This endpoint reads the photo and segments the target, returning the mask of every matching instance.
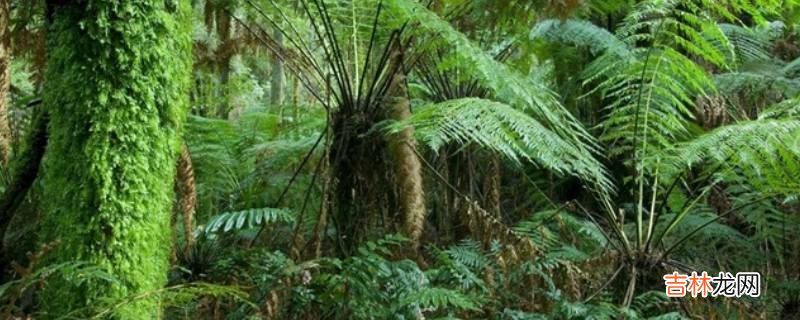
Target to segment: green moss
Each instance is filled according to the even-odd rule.
[[[117,283],[100,280],[89,280],[79,284],[61,279],[50,279],[42,293],[40,310],[50,319],[79,309],[78,316],[116,300],[163,287],[168,269],[168,257],[171,237],[169,223],[175,162],[179,146],[178,138],[185,115],[191,63],[188,16],[190,3],[184,0],[87,0],[56,6],[48,32],[48,65],[44,102],[51,114],[50,139],[43,164],[43,178],[45,209],[42,231],[42,242],[61,241],[51,262],[82,261],[97,265],[118,279]],[[161,316],[160,303],[157,298],[144,298],[130,303],[112,312],[115,319],[153,319]]]

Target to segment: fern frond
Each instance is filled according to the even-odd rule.
[[[688,138],[689,120],[694,117],[693,106],[695,96],[705,95],[707,91],[713,89],[713,85],[705,71],[688,58],[671,48],[634,49],[635,60],[621,61],[612,55],[606,54],[593,61],[585,71],[585,86],[596,79],[603,79],[591,93],[599,92],[610,101],[606,108],[608,114],[599,126],[603,131],[599,140],[610,145],[609,153],[613,156],[645,151],[642,145],[651,151],[663,150],[674,142]]]
[[[727,38],[719,28],[716,19],[711,15],[718,15],[730,20],[736,20],[735,16],[722,4],[706,1],[689,1],[651,0],[642,2],[636,5],[633,11],[628,14],[618,32],[618,36],[631,46],[639,42],[650,42],[654,46],[672,47],[683,50],[694,56],[721,67],[727,67],[726,52],[731,49]]]
[[[772,46],[770,42],[772,40],[767,33],[762,32],[749,28],[734,24],[720,23],[718,27],[726,37],[731,50],[726,49],[726,44],[712,40],[713,45],[717,46],[719,51],[728,52],[732,54],[727,57],[730,64],[736,66],[757,62],[766,61],[770,59],[770,51]]]
[[[580,123],[558,100],[554,92],[543,83],[524,77],[506,65],[497,61],[470,41],[465,35],[457,31],[447,22],[415,1],[405,0],[392,0],[386,2],[391,11],[413,24],[415,34],[427,41],[420,43],[419,50],[429,50],[437,48],[447,48],[442,62],[438,67],[444,71],[455,70],[465,73],[466,77],[478,80],[481,86],[489,91],[490,98],[507,104],[529,113],[538,121],[562,138],[578,147],[592,152],[597,150],[597,145],[593,138]]]
[[[425,143],[433,150],[438,150],[443,145],[453,142],[463,145],[476,144],[499,153],[511,160],[519,163],[524,160],[533,162],[558,173],[574,175],[598,185],[607,190],[611,190],[611,184],[602,165],[589,153],[571,144],[525,113],[502,103],[478,98],[464,98],[436,104],[430,104],[417,108],[412,116],[404,122],[390,125],[390,130],[398,131],[407,126],[414,126],[419,140]]]
[[[531,29],[530,36],[531,39],[541,39],[552,42],[556,42],[570,44],[577,47],[586,47],[594,54],[600,54],[607,51],[611,54],[623,59],[630,54],[630,50],[626,43],[620,40],[614,35],[605,29],[597,26],[588,21],[582,20],[567,20],[565,21],[550,19],[538,23]]]
[[[770,107],[762,111],[758,116],[758,120],[775,119],[796,119],[800,118],[800,100],[796,99],[791,99],[785,100]]]
[[[722,127],[691,140],[677,145],[673,148],[657,156],[666,167],[662,167],[662,173],[669,177],[689,168],[702,163],[709,163],[721,165],[728,169],[723,174],[743,177],[766,192],[781,194],[795,194],[800,186],[800,167],[797,163],[800,158],[800,121],[791,119],[771,120],[748,121]]]
[[[479,304],[469,297],[457,291],[443,288],[424,288],[417,292],[411,294],[407,296],[401,301],[401,305],[411,305],[415,304],[420,305],[424,309],[432,311],[438,310],[441,308],[451,308],[459,310],[469,310],[474,311],[479,310]]]
[[[741,92],[746,92],[750,95],[757,95],[769,90],[773,90],[790,97],[795,96],[800,92],[800,80],[788,78],[778,73],[757,72],[732,72],[728,73],[720,74],[714,76],[714,81],[721,94],[728,96],[732,96]]]

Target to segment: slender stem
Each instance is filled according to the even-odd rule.
[[[326,135],[328,129],[327,124],[325,128],[310,150],[306,154],[300,164],[295,171],[287,184],[284,188],[278,199],[274,203],[271,207],[276,207],[280,204],[299,175],[300,172],[304,167],[320,143]],[[266,224],[262,224],[259,229],[255,236],[252,238],[247,247],[252,247],[255,243],[265,228]]]
[[[589,302],[590,301],[596,296],[602,292],[619,274],[623,268],[624,268],[625,264],[621,264],[612,275],[605,283],[586,299],[583,302],[584,304]]]

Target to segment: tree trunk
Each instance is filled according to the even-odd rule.
[[[226,119],[230,110],[228,94],[229,96],[228,84],[230,76],[230,61],[233,54],[232,49],[233,45],[231,38],[231,18],[227,11],[220,7],[216,12],[216,20],[217,34],[220,44],[215,53],[218,66],[220,81],[219,102],[217,114],[219,118]]]
[[[500,201],[501,173],[500,159],[496,154],[492,153],[489,156],[489,161],[488,168],[484,175],[484,188],[483,188],[485,207],[488,211],[494,214],[498,219],[501,218]]]
[[[42,231],[43,242],[58,241],[58,246],[49,259],[51,263],[82,261],[99,268],[115,278],[116,282],[89,277],[81,285],[55,277],[48,279],[39,299],[45,319],[102,306],[107,299],[114,300],[164,288],[169,267],[170,241],[170,221],[176,158],[180,148],[179,137],[186,112],[191,66],[190,1],[168,1],[140,0],[135,3],[106,0],[60,2],[53,4],[48,43],[48,66],[43,101],[50,114],[49,141],[42,168],[45,204]],[[162,315],[161,304],[157,295],[148,295],[111,310],[108,319],[159,319]],[[71,316],[81,318],[87,315],[80,312]]]
[[[188,254],[192,248],[194,243],[193,226],[193,220],[196,208],[197,196],[194,172],[191,157],[187,146],[183,143],[176,167],[177,172],[175,182],[175,191],[178,197],[178,209],[183,219],[183,224],[185,243],[184,254]]]
[[[403,228],[406,235],[410,238],[415,250],[424,227],[426,212],[424,197],[421,161],[415,151],[416,145],[413,127],[408,127],[390,138],[391,149],[394,157],[396,177],[398,185],[398,196],[403,218]],[[395,96],[391,109],[393,118],[398,121],[402,121],[410,117],[410,106],[405,83],[405,75],[398,72],[393,80]]]
[[[8,161],[10,152],[11,132],[8,119],[8,106],[10,83],[10,67],[11,59],[10,36],[10,14],[9,1],[4,0],[0,2],[0,163],[1,173],[7,170]]]
[[[283,88],[284,69],[282,60],[274,56],[271,71],[271,79],[270,98],[270,102],[272,106],[277,106],[282,104],[283,100],[282,98]],[[275,28],[274,33],[274,38],[279,47],[283,45],[283,35],[278,28]]]
[[[7,269],[10,262],[20,256],[12,254],[26,251],[21,249],[21,243],[13,243],[10,247],[6,242],[7,231],[14,226],[13,221],[20,205],[27,196],[30,189],[39,174],[41,161],[47,144],[47,132],[48,116],[41,106],[37,106],[34,111],[33,119],[21,150],[13,160],[10,181],[5,191],[0,198],[0,237],[3,241],[2,253],[0,253],[0,272]],[[32,217],[24,217],[23,221],[31,223]]]

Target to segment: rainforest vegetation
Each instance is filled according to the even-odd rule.
[[[800,3],[790,0],[127,0],[0,0],[0,319],[800,319]],[[758,272],[758,295],[671,297],[664,276],[673,274]]]

